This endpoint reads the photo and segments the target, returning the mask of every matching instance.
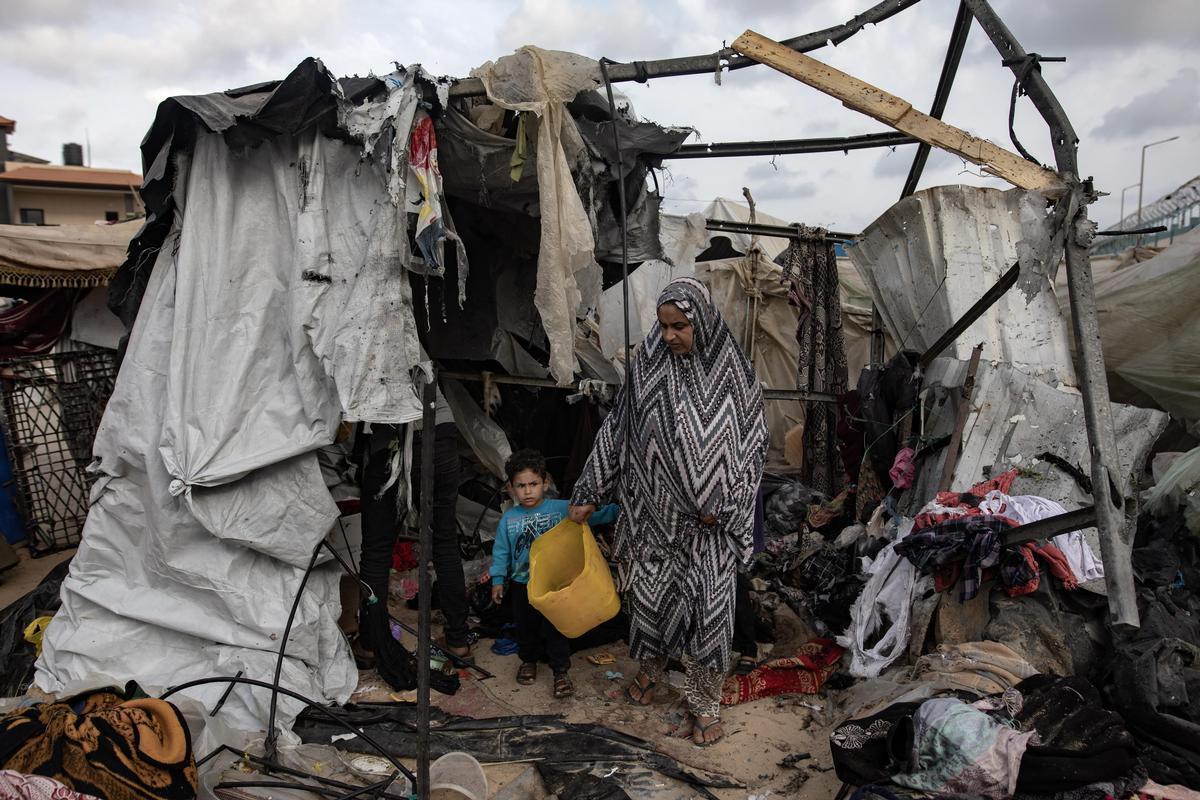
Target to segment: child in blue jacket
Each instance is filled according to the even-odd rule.
[[[530,686],[536,679],[538,663],[545,655],[554,674],[554,696],[559,699],[571,696],[574,690],[568,674],[570,645],[566,637],[529,603],[527,586],[529,579],[529,549],[534,540],[568,517],[568,500],[544,498],[549,481],[545,458],[539,451],[526,449],[513,453],[506,463],[507,485],[515,505],[503,515],[498,526],[492,553],[492,600],[499,605],[504,595],[507,580],[516,624],[520,664],[517,674],[517,683]],[[590,524],[611,524],[617,519],[618,506],[610,505],[595,512],[589,519]]]

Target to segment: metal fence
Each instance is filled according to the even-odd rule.
[[[95,478],[86,469],[91,461],[94,436],[115,383],[116,369],[114,354],[107,350],[86,350],[0,360],[0,383],[3,395],[0,415],[13,472],[16,502],[25,522],[31,550],[37,555],[78,545],[89,506],[89,493]]]

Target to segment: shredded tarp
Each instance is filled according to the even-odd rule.
[[[45,692],[63,693],[135,679],[151,694],[186,680],[244,672],[247,676],[270,681],[284,625],[304,571],[274,558],[212,536],[168,489],[172,480],[158,453],[174,352],[174,301],[177,279],[172,254],[177,232],[165,244],[146,291],[146,304],[131,335],[127,356],[95,440],[100,472],[81,544],[62,589],[62,607],[45,634],[43,653],[37,664],[36,685]],[[321,568],[310,577],[298,607],[281,676],[282,685],[310,696],[344,702],[357,683],[357,674],[331,609],[337,609],[339,576],[335,569]],[[268,694],[237,687],[223,708],[221,718],[240,730],[261,729],[267,717]],[[226,688],[215,684],[187,692],[211,708]],[[286,726],[300,709],[300,703],[280,698],[281,721]],[[220,381],[220,359],[208,357],[216,380]]]
[[[470,73],[482,80],[490,100],[501,107],[537,116],[537,167],[541,217],[541,235],[535,303],[550,345],[550,372],[561,385],[570,384],[575,372],[574,337],[575,316],[599,304],[601,273],[593,255],[595,245],[591,224],[573,179],[571,165],[582,157],[584,144],[564,105],[580,92],[597,86],[598,62],[573,54],[527,46],[494,62],[488,62]]]
[[[39,288],[67,288],[100,286],[108,283],[125,258],[130,239],[137,231],[138,226],[134,222],[112,225],[68,225],[46,226],[0,225],[0,283]]]
[[[1177,238],[1171,246],[1146,261],[1125,264],[1111,259],[1107,265],[1116,268],[1095,270],[1095,298],[1106,371],[1146,394],[1151,401],[1178,418],[1193,422],[1200,421],[1200,312],[1200,230],[1194,230]],[[1064,276],[1060,276],[1060,299],[1065,314],[1070,312]],[[1123,400],[1119,386],[1116,393]]]

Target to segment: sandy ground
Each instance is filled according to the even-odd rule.
[[[571,674],[577,693],[570,701],[553,699],[551,670],[542,664],[536,684],[522,687],[516,683],[517,656],[499,656],[490,651],[491,640],[485,640],[475,648],[476,663],[496,676],[482,681],[463,671],[461,691],[451,697],[434,693],[433,704],[449,713],[479,718],[525,714],[562,714],[568,722],[596,723],[655,742],[659,750],[685,765],[729,776],[746,788],[712,790],[721,800],[736,800],[794,797],[833,797],[840,784],[831,770],[827,727],[814,720],[814,706],[823,708],[827,700],[819,696],[793,696],[764,699],[723,710],[726,739],[711,747],[701,748],[668,734],[682,715],[681,695],[673,689],[661,695],[646,709],[621,700],[621,689],[637,670],[623,642],[573,655]],[[797,620],[790,613],[779,616],[779,640],[773,652],[783,656],[808,638]],[[660,776],[662,784],[647,783],[644,791],[630,791],[630,796],[664,799],[700,797],[691,788]],[[355,701],[396,699],[374,672],[363,672]],[[494,790],[515,778],[528,764],[484,765]],[[610,653],[617,663],[598,667],[585,660],[588,654]],[[798,753],[811,754],[797,769],[779,764],[787,756]],[[395,608],[398,617],[415,626],[415,612]],[[621,673],[624,679],[610,680],[605,672]],[[406,637],[405,646],[415,647],[415,641]]]

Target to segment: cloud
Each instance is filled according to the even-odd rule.
[[[339,20],[346,4],[343,0],[304,0],[249,3],[238,0],[211,0],[167,19],[137,18],[132,14],[92,21],[84,14],[75,19],[52,8],[42,15],[32,12],[22,15],[23,22],[0,31],[0,45],[11,68],[65,82],[94,81],[99,74],[109,81],[130,76],[152,76],[175,83],[191,83],[200,78],[217,76],[292,52],[297,44],[322,33]]]
[[[760,161],[744,171],[745,179],[756,200],[791,200],[809,198],[817,195],[817,184],[803,174],[775,161]]]
[[[1046,2],[1032,3],[1027,0],[1003,0],[995,4],[996,11],[1014,31],[1027,50],[1050,55],[1061,55],[1070,50],[1128,50],[1142,45],[1179,46],[1193,51],[1200,36],[1200,15],[1193,0],[1158,0],[1143,4],[1132,4],[1125,0],[1088,0],[1084,2]]]
[[[888,150],[876,163],[873,172],[874,177],[890,179],[907,176],[909,172],[917,151],[915,146],[904,146]],[[963,159],[938,148],[932,148],[922,174],[927,175],[938,174],[950,171],[959,172],[963,167]]]
[[[1138,96],[1125,105],[1109,110],[1091,134],[1096,137],[1109,140],[1145,135],[1148,131],[1172,127],[1193,125],[1200,122],[1200,75],[1195,68],[1188,67],[1180,70],[1159,88]]]
[[[584,0],[523,0],[501,25],[496,37],[503,53],[531,44],[548,49],[566,50],[596,57],[604,56],[620,61],[663,57],[671,48],[671,32],[678,30],[677,10],[672,2],[650,4],[637,0],[617,0],[611,4],[588,2]]]

